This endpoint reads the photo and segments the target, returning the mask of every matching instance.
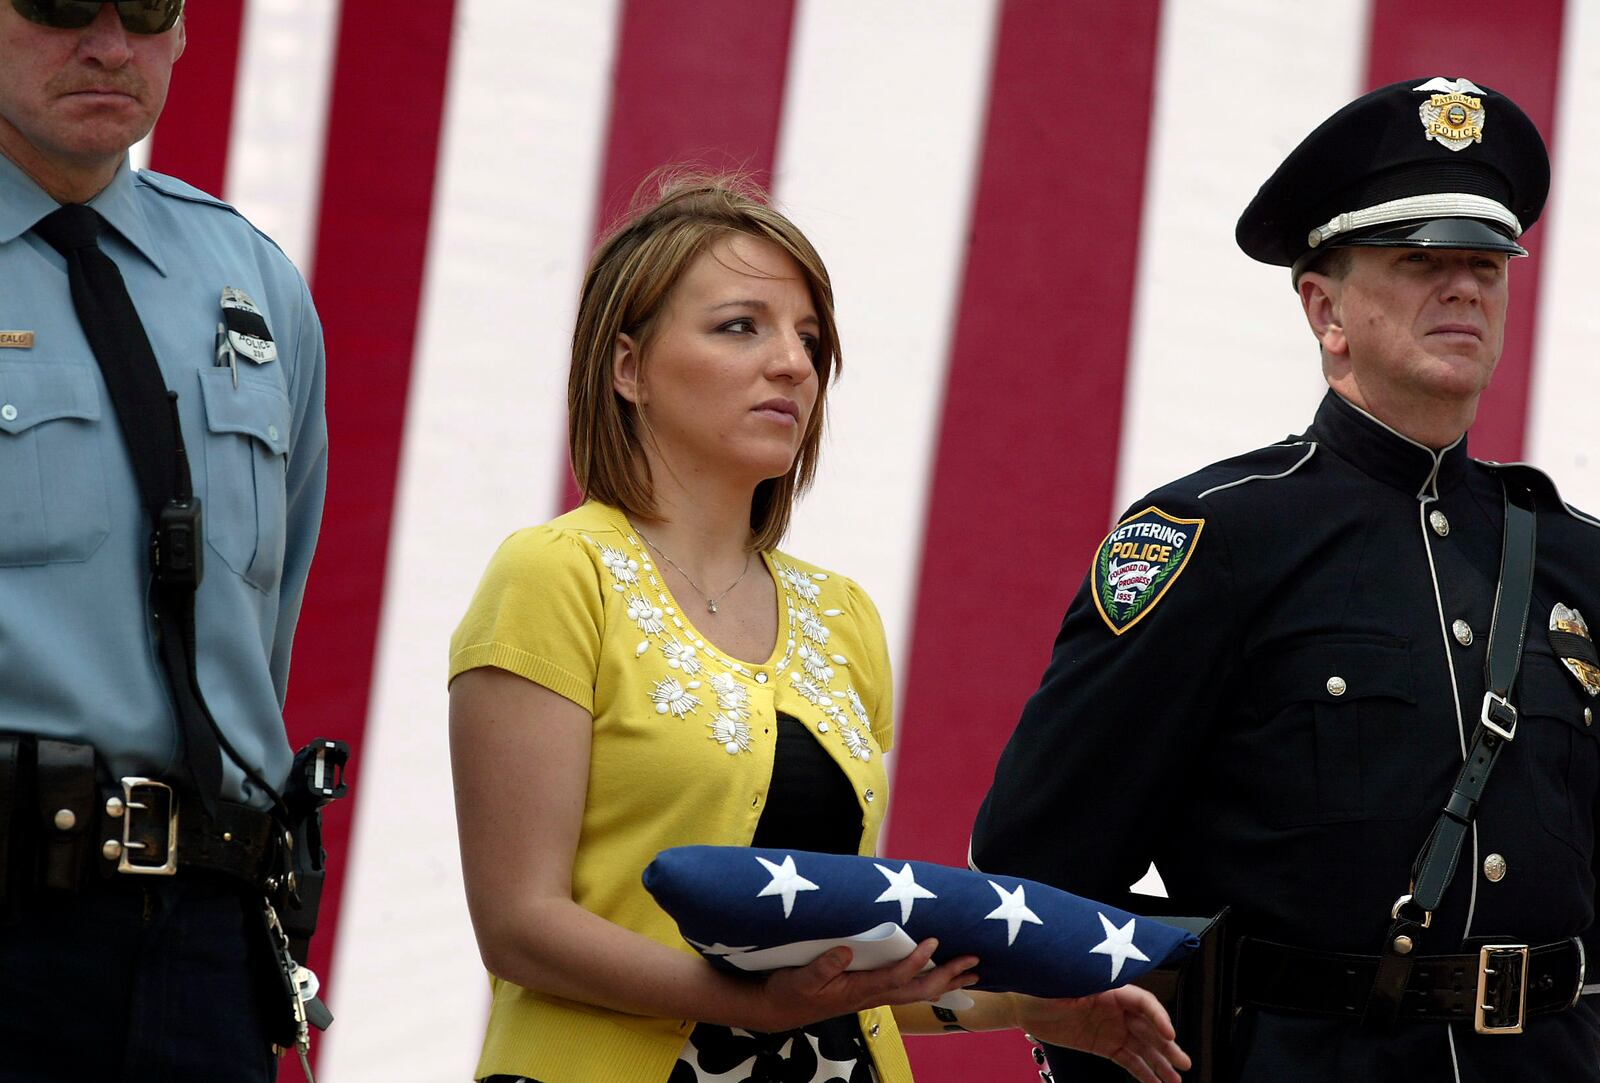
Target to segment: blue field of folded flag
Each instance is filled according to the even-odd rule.
[[[840,942],[852,946],[855,970],[903,958],[923,938],[938,937],[937,963],[968,953],[979,957],[977,988],[1050,997],[1089,995],[1130,982],[1152,968],[1179,961],[1199,943],[1189,932],[1032,881],[923,862],[747,847],[685,846],[662,851],[644,872],[643,883],[693,946],[720,968],[751,971],[805,963]]]

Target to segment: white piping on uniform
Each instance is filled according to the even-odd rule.
[[[1600,988],[1595,986],[1587,986],[1583,984],[1587,971],[1587,963],[1586,950],[1582,937],[1573,937],[1572,941],[1577,949],[1579,961],[1578,989],[1568,1007],[1575,1007],[1583,994],[1591,988]]]
[[[1590,996],[1600,994],[1600,983],[1592,983],[1581,986],[1581,996]]]
[[[969,834],[966,862],[968,869],[976,873],[983,871],[976,866],[973,856],[973,849],[972,836]]]
[[[1459,1067],[1452,1029],[1449,1025],[1445,1025],[1445,1029],[1451,1060],[1454,1083],[1461,1083],[1461,1079],[1459,1071]]]
[[[1436,568],[1432,553],[1427,522],[1427,505],[1437,497],[1419,495],[1419,528],[1422,532],[1440,624],[1441,642],[1445,648],[1445,658],[1450,677],[1452,700],[1458,727],[1458,741],[1463,762],[1467,759],[1467,749],[1456,675],[1449,647],[1449,640],[1442,598],[1439,588]],[[1471,891],[1465,929],[1462,934],[1464,938],[1469,935],[1475,909],[1477,878],[1474,874],[1471,879]],[[1475,819],[1472,825],[1474,853],[1474,869],[1477,862],[1477,825]]]
[[[1309,442],[1306,454],[1298,461],[1286,470],[1280,473],[1271,475],[1253,475],[1213,487],[1199,494],[1196,499],[1203,499],[1217,492],[1257,480],[1275,480],[1289,476],[1311,459],[1318,446],[1316,442]]]

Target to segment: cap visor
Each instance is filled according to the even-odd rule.
[[[1390,224],[1332,239],[1324,248],[1364,246],[1389,247],[1422,247],[1505,252],[1513,256],[1526,256],[1528,251],[1497,228],[1478,219],[1450,217]]]

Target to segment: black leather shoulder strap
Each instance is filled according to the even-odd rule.
[[[1514,740],[1519,716],[1510,698],[1523,653],[1531,595],[1537,536],[1535,502],[1531,489],[1515,476],[1501,475],[1505,506],[1501,569],[1486,658],[1486,692],[1470,748],[1441,815],[1413,863],[1411,889],[1396,901],[1363,1021],[1379,1029],[1394,1025],[1419,942],[1455,873],[1462,850],[1490,774],[1502,750]]]

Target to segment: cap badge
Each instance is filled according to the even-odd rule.
[[[1553,607],[1549,620],[1549,640],[1554,651],[1591,697],[1600,696],[1600,655],[1584,620],[1579,612],[1559,603]]]
[[[1481,96],[1485,92],[1466,79],[1449,80],[1436,77],[1416,87],[1413,91],[1432,91],[1431,97],[1419,104],[1419,114],[1426,137],[1453,151],[1460,151],[1472,143],[1481,142],[1485,113]]]

